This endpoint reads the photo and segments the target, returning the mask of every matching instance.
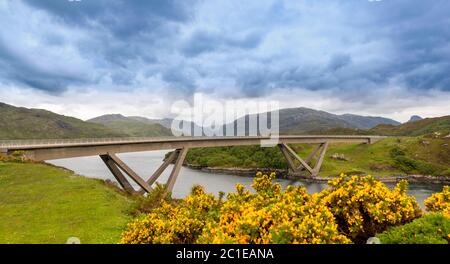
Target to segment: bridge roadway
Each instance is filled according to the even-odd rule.
[[[166,186],[168,191],[172,190],[188,149],[195,148],[253,145],[260,145],[270,139],[269,137],[255,136],[244,136],[240,137],[183,137],[149,138],[71,139],[45,140],[22,140],[0,141],[0,153],[10,155],[19,151],[23,153],[23,157],[37,161],[99,155],[124,190],[130,193],[143,193],[151,191],[151,186],[168,166],[171,162],[175,162]],[[333,143],[364,143],[371,144],[385,137],[379,136],[331,135],[281,135],[278,139],[278,145],[288,164],[289,168],[292,172],[299,172],[306,170],[313,177],[318,175],[328,144]],[[154,150],[175,150],[154,173],[148,180],[144,180],[114,154],[119,153],[150,151]],[[318,144],[311,154],[305,159],[298,156],[287,144],[301,144],[299,143]],[[138,191],[134,190],[126,178],[123,172],[131,179],[137,183],[142,189]],[[311,162],[318,152],[319,153],[313,168]]]

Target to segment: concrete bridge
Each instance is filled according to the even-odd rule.
[[[196,148],[253,145],[259,145],[271,138],[259,136],[246,136],[244,137],[185,137],[149,138],[71,139],[47,140],[22,140],[0,141],[0,153],[10,155],[19,152],[26,158],[38,161],[68,158],[88,156],[99,156],[111,172],[123,189],[129,193],[138,193],[143,194],[152,190],[152,185],[169,165],[174,162],[174,165],[166,185],[167,191],[171,192],[189,148]],[[288,164],[290,171],[297,173],[305,170],[313,177],[318,176],[329,143],[360,143],[371,144],[386,137],[378,136],[316,135],[304,135],[298,136],[290,135],[288,136],[279,136],[278,145]],[[154,150],[174,150],[154,172],[155,173],[146,181],[115,155],[119,153],[149,151]],[[288,144],[298,144],[300,143],[317,144],[316,148],[305,158],[300,158]],[[138,184],[142,188],[136,191],[132,186],[125,175]],[[311,166],[313,159],[316,159],[315,165]]]

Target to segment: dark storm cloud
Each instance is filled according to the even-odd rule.
[[[187,95],[191,93],[195,90],[196,86],[195,81],[197,72],[191,69],[180,67],[182,68],[174,68],[176,67],[165,70],[162,75],[162,78],[165,82],[169,83],[172,89],[175,89]]]
[[[201,31],[197,31],[192,34],[187,42],[183,46],[182,52],[188,57],[200,55],[201,53],[217,51],[225,49],[231,49],[235,48],[240,49],[252,49],[258,46],[261,41],[263,37],[261,32],[251,32],[239,35],[236,35],[235,33],[227,35],[227,34],[216,32]]]
[[[241,72],[237,78],[238,83],[247,94],[261,96],[266,94],[270,87],[277,87],[304,88],[312,90],[337,90],[350,95],[358,96],[366,90],[384,87],[388,89],[390,85],[399,85],[411,89],[424,90],[435,89],[450,91],[450,20],[448,16],[450,9],[450,1],[403,1],[384,1],[371,3],[366,1],[346,1],[338,6],[343,14],[351,14],[348,19],[344,19],[340,21],[324,21],[323,28],[328,23],[340,23],[338,37],[331,39],[330,47],[337,52],[316,59],[328,61],[327,65],[307,64],[301,62],[297,65],[291,65],[287,63],[276,68],[265,65],[255,72]],[[355,50],[373,43],[388,43],[388,49],[369,49],[364,53],[356,54]],[[327,38],[325,29],[321,38]],[[316,25],[320,26],[321,22],[313,21]],[[305,40],[314,43],[315,39]],[[325,1],[329,4],[337,2]]]
[[[187,20],[191,15],[188,8],[193,6],[193,1],[157,0],[118,0],[114,1],[108,0],[91,0],[75,1],[71,2],[67,1],[41,0],[37,1],[33,0],[24,0],[27,4],[49,12],[59,17],[74,26],[80,25],[95,27],[99,25],[110,30],[119,38],[126,38],[134,36],[138,34],[147,32],[159,27],[164,27],[166,23],[173,21],[182,22]]]
[[[14,53],[7,49],[0,39],[0,68],[2,69],[0,72],[0,81],[3,77],[8,82],[18,84],[19,86],[23,85],[46,91],[53,93],[57,93],[66,88],[68,84],[87,84],[89,81],[82,76],[65,72],[58,72],[50,71],[31,65],[33,64],[28,63]]]
[[[164,88],[187,94],[200,90],[205,91],[216,90],[220,93],[221,83],[234,84],[234,93],[227,93],[239,96],[264,96],[274,88],[281,88],[337,91],[344,97],[358,96],[368,89],[390,89],[392,85],[414,90],[431,90],[450,91],[450,1],[386,0],[376,2],[361,0],[337,1],[249,1],[244,3],[240,1],[167,1],[85,0],[79,1],[25,0],[7,2],[6,9],[0,5],[0,23],[15,27],[13,31],[5,27],[0,30],[0,43],[9,45],[0,45],[0,61],[3,70],[0,74],[2,81],[17,83],[52,92],[62,91],[71,85],[98,87],[122,86],[139,86]],[[10,43],[13,38],[18,47]],[[22,16],[34,16],[32,20]]]

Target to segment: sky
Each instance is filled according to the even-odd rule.
[[[294,0],[290,1],[254,0],[185,0],[181,1],[167,0],[0,0],[0,101],[18,106],[42,108],[61,114],[87,119],[103,114],[116,113],[157,118],[174,116],[171,105],[180,100],[192,102],[195,93],[223,102],[253,100],[278,100],[280,108],[305,107],[323,110],[338,114],[349,113],[390,117],[399,121],[407,121],[412,114],[428,117],[450,115],[450,3],[446,0]]]

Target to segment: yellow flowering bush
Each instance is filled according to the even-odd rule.
[[[414,198],[406,195],[407,182],[400,182],[392,192],[385,185],[371,177],[348,177],[344,175],[329,182],[330,188],[310,196],[302,186],[288,186],[284,191],[279,184],[273,182],[275,174],[269,175],[258,173],[252,185],[256,192],[252,193],[240,184],[236,184],[236,191],[227,195],[226,199],[222,200],[223,194],[218,198],[205,192],[201,186],[195,186],[184,200],[177,202],[163,201],[161,207],[154,209],[142,218],[131,222],[122,236],[121,243],[291,243],[341,243],[364,242],[367,238],[383,231],[388,227],[409,222],[422,214]]]
[[[418,204],[413,196],[408,196],[406,193],[408,185],[407,181],[400,181],[392,191],[372,176],[351,176],[341,175],[341,176],[328,182],[329,188],[312,196],[324,203],[331,211],[336,219],[340,231],[355,242],[365,242],[367,238],[384,231],[390,226],[398,225],[407,223],[421,216],[422,213]]]
[[[427,210],[433,212],[442,212],[444,216],[450,218],[450,186],[444,186],[443,191],[439,193],[436,193],[431,196],[424,201]]]
[[[172,243],[176,244],[187,243],[194,243],[202,231],[206,221],[209,218],[214,218],[214,212],[220,203],[220,200],[209,194],[205,193],[203,187],[199,186],[194,186],[189,196],[183,201],[178,204],[173,204],[163,201],[161,207],[155,209],[143,218],[134,221],[128,225],[128,229],[122,235],[121,243],[134,244],[165,244]]]
[[[210,221],[199,239],[199,243],[308,243],[350,243],[348,239],[337,231],[337,227],[332,214],[326,207],[311,200],[304,187],[298,186],[289,186],[285,191],[281,191],[281,186],[272,182],[276,174],[266,175],[258,174],[252,186],[256,190],[256,194],[252,194],[238,183],[236,193],[229,194],[220,211],[220,217],[218,222]]]

